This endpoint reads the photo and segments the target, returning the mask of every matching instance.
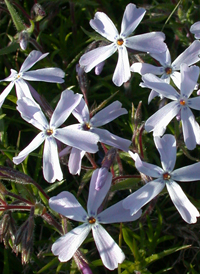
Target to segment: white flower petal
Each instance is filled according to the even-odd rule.
[[[131,222],[136,220],[139,219],[142,213],[142,211],[140,210],[135,214],[134,215],[130,215],[130,211],[126,209],[124,209],[122,205],[123,201],[123,200],[106,209],[99,214],[98,215],[98,220],[100,223],[107,224],[123,222]]]
[[[146,10],[142,8],[138,8],[133,4],[131,3],[127,5],[124,13],[121,25],[121,31],[120,36],[128,37],[137,27],[143,18],[146,12]]]
[[[193,181],[200,180],[200,162],[190,165],[174,170],[171,174],[172,179],[176,181],[184,182],[188,182]]]
[[[126,109],[121,107],[122,105],[119,101],[115,101],[106,107],[101,110],[91,118],[90,123],[92,126],[97,127],[104,125],[112,121],[118,117],[124,114],[126,114],[128,113]]]
[[[189,150],[193,150],[196,146],[196,134],[198,137],[199,133],[199,128],[198,124],[196,125],[197,122],[196,122],[193,114],[189,107],[186,107],[181,109],[181,116],[183,132],[184,141],[186,145]],[[197,131],[197,132],[194,131],[198,130]]]
[[[118,60],[117,65],[114,72],[113,77],[112,79],[114,84],[117,86],[121,86],[121,85],[129,80],[131,76],[130,70],[130,66],[128,57],[128,53],[126,47],[124,46],[122,46],[118,48]]]
[[[126,46],[131,49],[144,52],[155,53],[162,52],[166,51],[167,47],[165,43],[163,41],[165,40],[165,36],[164,33],[160,32],[151,32],[149,33],[138,35],[133,36],[126,39]]]
[[[148,98],[148,103],[149,105],[151,101],[157,96],[159,96],[159,93],[154,90],[151,90],[151,91]],[[141,85],[140,84],[140,86],[141,86]]]
[[[198,211],[194,205],[192,204],[184,193],[180,186],[175,182],[171,182],[166,184],[169,194],[172,200],[172,201],[179,212],[184,221],[191,224],[192,223],[196,223],[197,221],[197,217],[199,217],[200,216]]]
[[[97,144],[99,140],[99,138],[96,134],[89,131],[85,131],[80,129],[77,129],[77,125],[71,125],[63,128],[57,129],[56,130],[54,137],[63,143],[70,146],[87,152],[94,153],[98,151],[98,147]]]
[[[80,175],[81,169],[81,165],[83,156],[85,155],[85,151],[80,150],[74,147],[72,147],[71,152],[69,157],[68,166],[69,172],[74,175],[78,174],[79,175]]]
[[[82,95],[80,94],[73,94],[75,93],[71,90],[65,89],[61,94],[60,100],[59,101],[52,115],[50,122],[50,127],[52,126],[57,128],[58,127],[64,123],[66,119],[67,119],[74,109],[79,103],[82,97]]]
[[[175,101],[169,103],[160,109],[155,113],[146,121],[145,125],[145,129],[148,133],[149,132],[156,130],[160,128],[166,128],[166,127],[169,123],[179,112],[180,108],[179,104]]]
[[[43,155],[43,173],[45,180],[51,183],[55,182],[56,180],[61,181],[63,178],[63,174],[60,165],[58,154],[58,150],[56,141],[53,136],[50,136],[45,139]]]
[[[108,131],[104,129],[96,128],[91,128],[90,131],[98,135],[99,137],[99,141],[103,143],[114,147],[124,151],[128,151],[129,149],[130,144],[131,146],[131,141],[120,137],[111,133]]]
[[[150,54],[155,60],[159,61],[159,62],[163,67],[167,67],[167,66],[171,67],[171,56],[169,51],[167,47],[166,51],[159,53],[150,53]]]
[[[188,99],[188,103],[189,107],[196,110],[200,110],[200,97],[196,97]]]
[[[81,205],[74,196],[74,195],[69,192],[65,191],[64,191],[55,196],[50,198],[49,200],[49,204],[50,208],[68,218],[73,220],[82,222],[87,218],[87,214],[86,212]]]
[[[76,251],[87,237],[91,229],[91,227],[90,226],[86,224],[82,224],[81,226],[77,227],[58,239],[52,246],[51,250],[54,255],[58,255],[58,259],[62,262],[66,262],[66,261],[70,260]]]
[[[171,172],[174,168],[176,161],[176,140],[174,136],[169,134],[166,134],[161,138],[157,136],[158,137],[154,137],[154,141],[157,149],[160,155],[162,166],[164,170]]]
[[[162,191],[165,186],[165,183],[160,181],[162,180],[161,179],[158,179],[151,181],[133,193],[123,200],[123,207],[126,209],[130,209],[130,214],[133,215],[138,212],[141,208],[154,198]]]
[[[32,71],[24,72],[22,77],[26,80],[33,81],[40,81],[54,83],[63,83],[64,81],[64,79],[63,79],[65,75],[64,71],[63,71],[59,68],[44,68],[42,69],[34,70]]]
[[[155,178],[159,178],[163,172],[163,169],[155,165],[147,163],[141,160],[138,154],[137,153],[135,154],[133,159],[135,160],[135,165],[139,172],[140,172],[148,176]]]
[[[22,118],[29,123],[30,123],[36,127],[37,128],[43,131],[44,129],[49,127],[49,125],[46,118],[41,110],[40,106],[33,100],[30,99],[26,97],[23,97],[23,98],[17,101],[17,109],[20,113]]]
[[[5,99],[12,89],[14,85],[14,82],[11,82],[3,91],[0,95],[0,109],[2,105],[3,104]]]
[[[109,171],[107,177],[105,178],[106,180],[100,190],[96,190],[96,184],[100,170],[101,169],[97,169],[93,172],[92,177],[90,183],[89,193],[87,205],[87,210],[89,215],[96,215],[98,209],[102,203],[110,188],[112,180],[112,175]]]
[[[44,141],[45,137],[43,133],[44,132],[40,132],[32,141],[29,145],[18,154],[18,156],[14,157],[13,158],[13,162],[18,165],[19,164],[33,151],[38,147],[39,147],[42,142]]]
[[[12,69],[10,69],[10,75],[4,79],[0,80],[0,82],[6,81],[10,82],[15,80],[17,76],[18,72],[16,70]]]
[[[80,123],[88,122],[90,119],[89,110],[87,105],[83,99],[83,97],[80,102],[72,112],[72,113],[75,117]]]
[[[189,97],[193,91],[197,83],[197,82],[199,75],[199,67],[195,66],[188,67],[188,65],[184,64],[183,63],[180,67],[181,73],[181,94],[186,96]]]
[[[39,51],[34,50],[30,52],[30,53],[25,60],[22,65],[19,72],[24,72],[28,70],[36,63],[46,57],[49,53],[47,53],[43,54]]]
[[[24,97],[30,98],[30,99],[34,100],[31,94],[28,84],[21,78],[19,78],[19,79],[15,81],[16,92],[17,96],[18,99],[22,99]]]
[[[189,66],[190,66],[196,63],[200,60],[200,41],[196,40],[181,54],[180,54],[172,64],[173,68],[176,70],[180,70],[180,65],[183,63],[188,65]]]
[[[118,267],[118,264],[123,262],[125,258],[125,256],[123,252],[120,248],[112,238],[103,227],[99,224],[95,226],[92,226],[92,231],[95,242],[96,245],[103,263],[105,267],[109,269],[109,270],[113,270]]]
[[[141,63],[137,62],[132,64],[130,69],[132,72],[136,72],[140,74],[141,75],[148,74],[146,73],[151,73],[157,75],[162,75],[164,71],[164,68],[162,67],[157,67],[153,65],[145,63]]]
[[[195,34],[195,38],[198,39],[200,39],[200,22],[199,21],[195,23],[191,26],[190,31],[191,33]]]
[[[118,31],[115,26],[111,20],[105,13],[101,12],[96,12],[94,19],[90,20],[90,24],[92,28],[107,39],[113,42],[115,41],[115,37],[119,35]]]
[[[85,72],[89,72],[91,70],[97,65],[101,62],[105,60],[110,57],[113,53],[117,51],[117,47],[113,42],[112,44],[105,46],[99,47],[88,52],[83,55],[79,60],[80,66],[84,68]]]
[[[179,95],[175,89],[172,86],[165,82],[165,80],[161,79],[158,77],[150,73],[142,76],[143,83],[140,84],[141,87],[146,87],[150,88],[154,90],[165,97],[173,100],[177,100],[177,97],[179,97]]]
[[[170,75],[169,80],[171,76],[171,78],[172,80],[176,86],[180,91],[181,87],[181,73],[176,71],[175,71]]]

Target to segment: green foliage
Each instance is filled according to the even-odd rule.
[[[100,151],[94,155],[89,155],[83,158],[83,167],[80,176],[72,176],[68,171],[68,154],[61,159],[64,180],[50,185],[43,179],[42,170],[42,160],[43,146],[34,152],[19,166],[13,165],[12,158],[25,148],[39,131],[22,120],[16,108],[17,100],[14,87],[2,107],[0,115],[0,180],[0,237],[2,241],[0,248],[0,260],[3,274],[34,273],[66,273],[75,274],[80,273],[74,259],[62,264],[51,252],[51,246],[65,231],[79,224],[72,223],[49,208],[48,199],[63,191],[70,191],[78,198],[80,203],[85,207],[87,202],[89,181],[95,168],[101,165],[107,147],[100,146]],[[0,53],[0,79],[4,79],[9,76],[11,68],[18,71],[27,55],[33,50],[39,50],[50,54],[33,67],[35,69],[50,67],[60,67],[65,73],[65,84],[54,84],[39,82],[31,82],[32,86],[36,89],[44,102],[54,109],[60,97],[61,92],[66,88],[73,87],[74,92],[82,93],[77,80],[76,66],[81,56],[88,48],[93,41],[106,41],[90,27],[89,20],[93,18],[96,11],[103,11],[112,19],[119,31],[124,9],[130,1],[126,0],[107,1],[73,0],[39,1],[45,10],[46,16],[36,23],[31,17],[31,11],[35,1],[13,1],[5,0],[0,3],[1,16],[0,21],[1,31],[0,40],[1,44]],[[127,258],[118,269],[111,272],[121,274],[151,274],[172,273],[195,274],[200,273],[199,234],[199,224],[191,225],[184,223],[165,192],[155,201],[149,204],[143,209],[144,213],[139,221],[122,225],[121,233],[118,224],[105,226],[117,243],[121,236],[120,244]],[[130,148],[134,151],[143,151],[145,161],[155,164],[159,164],[159,156],[153,142],[152,135],[143,131],[142,126],[148,117],[158,109],[160,99],[156,98],[149,106],[147,100],[150,91],[140,87],[141,78],[139,74],[133,74],[131,80],[120,88],[113,86],[112,77],[117,60],[117,53],[107,60],[101,75],[97,76],[92,71],[86,75],[87,95],[91,113],[95,113],[115,100],[119,100],[124,108],[128,109],[128,114],[120,117],[111,123],[107,124],[104,128],[124,138],[131,140],[136,132],[135,140]],[[153,0],[143,1],[135,0],[135,4],[146,9],[146,14],[141,24],[137,27],[135,34],[146,33],[150,31],[165,31],[166,41],[174,60],[194,39],[189,31],[190,25],[199,20],[200,0],[179,1]],[[143,185],[141,177],[135,168],[133,160],[128,153],[119,151],[111,169],[114,175],[113,184],[105,202],[105,206],[114,204]],[[167,127],[167,132],[175,135],[178,143],[177,168],[199,161],[199,146],[193,151],[188,151],[183,142],[178,121],[174,121]],[[81,247],[80,252],[95,274],[110,273],[104,268],[97,251],[91,233]],[[34,229],[32,229],[32,243],[31,247],[27,245],[23,253],[21,241],[17,246],[13,239],[20,228],[22,233],[27,233],[27,221],[32,218],[31,210],[34,216]],[[192,184],[182,184],[183,189],[188,193],[192,202],[200,210],[199,182]],[[130,59],[136,63],[138,57],[143,61],[156,65],[155,61],[147,54],[131,54]],[[28,44],[26,50],[21,49],[19,43],[19,33],[25,29],[28,33]],[[142,100],[140,120],[136,126],[134,117],[138,104]],[[5,89],[8,83],[4,81],[0,84],[1,92]],[[2,226],[5,214],[8,221],[8,226]],[[70,117],[66,125],[76,122]],[[30,257],[29,263],[25,260]]]

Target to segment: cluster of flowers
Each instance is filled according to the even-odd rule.
[[[87,206],[88,214],[70,192],[65,191],[50,199],[49,204],[52,209],[70,219],[84,223],[60,238],[53,244],[52,251],[62,261],[69,261],[91,230],[103,263],[108,269],[112,270],[118,267],[118,263],[122,263],[125,257],[124,253],[102,226],[101,224],[133,221],[139,218],[142,213],[141,208],[162,191],[165,185],[174,204],[183,219],[188,223],[196,223],[199,212],[189,200],[176,181],[185,182],[200,180],[200,162],[174,170],[176,159],[176,141],[173,135],[165,134],[162,138],[168,124],[175,116],[182,121],[183,135],[186,147],[191,150],[195,148],[196,144],[200,144],[200,129],[190,108],[200,110],[200,97],[189,98],[196,86],[199,74],[199,67],[193,65],[200,60],[200,41],[196,40],[172,63],[169,51],[164,41],[165,35],[161,32],[154,32],[128,37],[136,28],[144,16],[146,9],[138,8],[133,4],[129,4],[125,10],[122,21],[120,35],[113,23],[105,13],[98,11],[90,22],[91,27],[112,43],[94,49],[84,54],[80,59],[80,67],[88,72],[95,67],[99,74],[104,65],[104,61],[118,50],[118,61],[113,76],[114,85],[120,86],[129,80],[132,72],[141,73],[143,82],[139,85],[152,90],[149,96],[149,102],[158,95],[172,100],[148,119],[145,124],[145,129],[149,132],[153,131],[155,145],[160,155],[162,168],[142,161],[137,153],[129,151],[130,141],[115,135],[104,129],[98,128],[127,113],[119,101],[115,101],[91,117],[87,105],[80,94],[76,94],[71,90],[64,90],[49,122],[43,113],[40,106],[34,99],[38,99],[35,89],[25,80],[58,83],[64,82],[64,72],[58,68],[47,68],[28,71],[34,64],[47,56],[38,51],[32,51],[23,63],[19,72],[12,70],[10,76],[1,81],[11,81],[0,96],[0,107],[15,84],[18,101],[17,108],[23,119],[41,131],[24,150],[12,159],[15,164],[19,164],[35,149],[44,142],[43,161],[43,173],[45,180],[51,183],[64,178],[58,158],[70,152],[68,167],[71,174],[80,174],[82,158],[86,152],[93,153],[98,151],[98,141],[129,153],[135,162],[135,165],[139,172],[156,179],[149,182],[123,200],[103,211],[101,206],[110,188],[112,180],[112,175],[106,166],[97,169],[93,172],[90,184]],[[128,52],[139,51],[145,52],[161,63],[160,68],[152,65],[143,63],[134,63],[131,67],[128,56]],[[195,38],[200,38],[200,23],[198,22],[191,27],[191,32],[195,33]],[[70,113],[78,120],[78,124],[68,125],[64,124]],[[58,154],[58,142],[65,144],[66,148]],[[180,92],[170,85],[171,77]],[[161,78],[155,76],[161,74]]]

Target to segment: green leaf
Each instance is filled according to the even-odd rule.
[[[1,49],[0,50],[0,55],[3,55],[8,54],[14,52],[21,47],[19,45],[17,42],[14,42],[12,43],[8,46]]]
[[[7,0],[5,0],[5,3],[9,11],[13,22],[18,32],[20,32],[24,30],[25,28],[25,27],[20,17],[11,3]]]
[[[52,260],[38,271],[37,274],[44,273],[44,272],[47,273],[46,271],[47,271],[53,266],[58,264],[59,262],[57,256],[56,258],[52,258],[54,259]]]
[[[181,250],[186,249],[191,247],[191,245],[183,245],[185,246],[178,247],[174,247],[170,249],[166,250],[163,251],[157,254],[154,254],[146,258],[145,261],[147,265],[152,263],[153,262],[162,258],[173,253]]]
[[[134,190],[138,189],[138,183],[142,180],[139,178],[129,178],[131,179],[126,179],[118,183],[117,183],[111,187],[111,191],[123,190],[128,189],[134,189]]]
[[[130,249],[132,253],[134,253],[133,240],[133,234],[132,230],[131,230],[123,225],[122,230],[123,238],[125,242],[128,246]]]

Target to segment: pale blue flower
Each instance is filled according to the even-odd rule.
[[[84,131],[94,133],[99,136],[99,141],[110,146],[117,148],[121,150],[128,151],[131,141],[120,137],[111,133],[107,130],[99,128],[98,127],[102,126],[112,121],[123,114],[127,114],[127,109],[120,107],[123,105],[119,101],[115,101],[97,113],[91,118],[90,117],[89,110],[84,100],[82,99],[79,105],[74,109],[72,113],[76,118],[79,122],[79,124],[75,124],[74,126]],[[72,148],[69,159],[68,167],[71,174],[80,174],[81,166],[81,162],[85,152],[80,150],[76,148]],[[60,156],[64,156],[63,152]]]
[[[11,69],[11,74],[6,78],[2,80],[0,80],[0,82],[5,81],[11,82],[4,90],[1,94],[0,97],[0,107],[1,107],[5,99],[12,89],[15,84],[16,90],[17,98],[20,99],[24,97],[27,97],[33,100],[30,90],[27,83],[26,84],[26,80],[31,81],[38,81],[54,83],[63,83],[65,74],[60,68],[46,68],[29,71],[28,70],[39,61],[46,57],[49,53],[42,54],[40,51],[33,50],[28,56],[23,63],[18,73],[16,70]]]
[[[195,223],[200,215],[196,207],[192,204],[184,193],[180,186],[175,181],[184,182],[189,182],[193,181],[200,180],[200,163],[196,163],[191,165],[174,170],[176,159],[176,141],[174,135],[165,135],[161,138],[157,136],[153,139],[160,155],[162,168],[158,166],[141,161],[141,160],[138,154],[134,154],[130,152],[131,157],[135,160],[135,165],[139,172],[156,179],[149,182],[123,200],[123,205],[125,209],[130,209],[130,213],[134,214],[155,197],[162,191],[165,186],[166,186],[169,193],[171,199],[184,221],[188,223]]]
[[[98,210],[107,194],[111,186],[112,176],[110,172],[108,174],[105,182],[100,190],[96,190],[96,185],[99,185],[98,181],[99,175],[99,168],[93,172],[90,184],[87,206],[87,213],[74,196],[69,192],[65,191],[49,199],[49,204],[52,209],[68,218],[79,222],[83,222],[83,224],[73,229],[63,236],[58,239],[52,246],[52,251],[54,255],[57,255],[59,260],[63,262],[70,260],[76,251],[81,245],[88,235],[91,230],[94,238],[95,243],[103,263],[105,267],[111,270],[117,268],[119,263],[122,263],[125,258],[124,253],[103,227],[101,224],[128,222],[138,219],[141,215],[141,209],[133,216],[129,215],[129,210],[125,210],[122,206],[122,201],[121,201],[99,213]]]
[[[144,16],[146,11],[142,8],[138,8],[133,4],[129,3],[126,7],[123,17],[121,25],[121,30],[120,34],[113,23],[110,19],[105,13],[101,12],[96,12],[94,19],[90,20],[90,24],[92,28],[112,43],[108,45],[99,47],[88,52],[83,55],[80,59],[80,64],[85,70],[85,72],[89,72],[91,70],[99,64],[108,58],[118,50],[118,60],[117,65],[115,69],[113,77],[113,81],[116,86],[121,86],[125,82],[129,80],[131,76],[127,49],[145,52],[149,52],[154,53],[163,52],[166,50],[166,46],[164,42],[165,37],[164,33],[160,32],[154,32],[128,37],[136,28],[139,24]]]
[[[153,89],[164,97],[172,100],[172,101],[160,109],[147,120],[145,124],[145,130],[149,132],[153,131],[154,135],[162,136],[167,126],[172,119],[176,116],[180,114],[180,118],[182,122],[183,133],[184,141],[188,149],[193,150],[196,146],[196,144],[200,144],[200,128],[191,110],[192,109],[200,110],[200,97],[189,98],[193,91],[197,83],[197,80],[199,76],[199,67],[195,66],[188,67],[185,63],[180,66],[181,75],[180,94],[170,85],[166,83],[161,79],[152,74],[147,74],[142,77],[144,82],[140,84],[143,87],[147,87]]]
[[[161,66],[158,67],[150,64],[144,63],[140,63],[136,62],[131,66],[131,70],[132,72],[136,72],[142,75],[144,75],[148,73],[151,73],[157,75],[161,75],[161,79],[163,79],[166,83],[170,84],[170,78],[171,78],[177,87],[180,88],[181,78],[181,76],[179,71],[182,63],[186,64],[190,66],[200,61],[200,41],[195,41],[183,52],[172,62],[171,63],[171,58],[170,53],[168,49],[164,52],[162,53],[156,53],[150,54],[153,58],[160,62]],[[149,103],[154,97],[160,95],[154,90],[152,90],[149,96],[148,101]]]
[[[50,122],[48,122],[41,109],[39,105],[34,101],[29,98],[25,97],[17,101],[17,108],[20,113],[22,118],[33,125],[41,131],[32,141],[28,146],[19,153],[19,155],[13,158],[13,162],[17,164],[21,163],[28,155],[38,147],[45,141],[44,145],[43,158],[43,171],[44,177],[48,182],[52,183],[56,180],[62,180],[63,176],[59,161],[57,144],[56,140],[57,140],[69,146],[89,152],[94,153],[98,150],[97,142],[99,141],[99,137],[95,134],[90,132],[80,130],[76,128],[71,125],[64,127],[59,128],[65,121],[69,116],[75,107],[79,104],[82,97],[80,94],[75,94],[70,90],[66,90],[62,92],[61,97],[57,105],[55,110],[52,115]]]

